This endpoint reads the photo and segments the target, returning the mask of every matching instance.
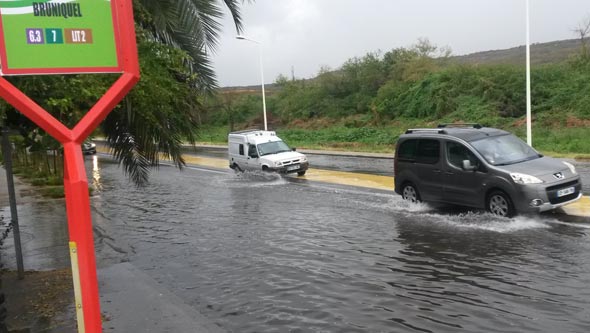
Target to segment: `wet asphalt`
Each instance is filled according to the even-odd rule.
[[[590,249],[590,221],[570,223],[549,214],[503,219],[480,212],[407,204],[394,194],[367,189],[293,180],[288,177],[256,173],[236,174],[232,172],[191,166],[181,172],[164,166],[153,174],[149,187],[137,188],[128,182],[115,164],[101,157],[93,167],[102,191],[92,200],[95,210],[101,212],[95,222],[119,249],[101,263],[128,260],[225,330],[236,332],[318,331],[343,332],[413,331],[418,332],[498,332],[521,331],[552,332],[563,331],[584,332],[590,323],[589,301],[590,263],[587,254]]]
[[[106,155],[86,157],[89,181],[96,189],[91,200],[99,266],[107,267],[116,263],[128,261],[223,329],[232,332],[523,332],[585,332],[590,324],[590,291],[586,288],[590,280],[590,221],[571,223],[550,214],[503,219],[480,212],[424,205],[409,205],[391,192],[312,182],[270,174],[254,173],[236,174],[232,171],[190,166],[181,171],[163,166],[153,173],[149,186],[138,188],[130,183],[117,165]],[[346,171],[360,170],[387,175],[392,161],[363,158],[342,162]],[[48,210],[58,216],[60,200],[42,204],[30,203],[29,211]],[[311,165],[332,164],[342,157],[309,155]],[[39,266],[56,264],[44,261],[43,245],[33,250]],[[63,230],[54,231],[56,238],[66,231],[64,210]],[[34,237],[34,227],[24,231]],[[590,171],[584,163],[578,169]]]

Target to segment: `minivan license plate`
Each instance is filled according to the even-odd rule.
[[[301,167],[297,164],[295,165],[293,165],[287,166],[287,171],[290,171],[299,169]]]
[[[571,194],[575,192],[575,188],[573,187],[567,187],[569,188],[562,189],[557,192],[557,197],[560,197],[565,196]]]

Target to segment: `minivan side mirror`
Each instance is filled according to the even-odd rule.
[[[463,160],[462,162],[462,166],[463,170],[469,171],[473,171],[477,169],[477,167],[471,164],[472,163],[468,160]]]

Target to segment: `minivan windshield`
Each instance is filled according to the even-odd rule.
[[[291,149],[287,144],[282,141],[273,141],[275,142],[270,142],[259,144],[258,147],[257,145],[260,156],[262,156],[272,154],[276,154],[278,153],[291,151]]]
[[[477,140],[471,142],[472,146],[492,165],[506,165],[513,164],[534,159],[542,157],[538,153],[523,141],[517,137],[511,134],[490,137]]]

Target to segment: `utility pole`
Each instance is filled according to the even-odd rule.
[[[13,232],[17,264],[17,269],[18,279],[24,279],[24,268],[19,226],[16,201],[12,168],[12,160],[11,147],[8,136],[9,136],[9,132],[7,128],[2,128],[2,147],[4,163],[6,174],[10,208],[11,214],[11,224]]]

